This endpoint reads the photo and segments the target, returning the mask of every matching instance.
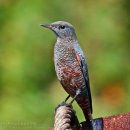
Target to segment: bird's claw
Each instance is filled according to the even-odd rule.
[[[55,109],[55,113],[56,112],[58,108],[62,106],[66,106],[67,105],[65,101],[61,102]]]

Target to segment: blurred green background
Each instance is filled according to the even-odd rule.
[[[0,0],[0,130],[12,130],[16,129],[33,130],[48,130],[53,127],[54,109],[67,95],[62,88],[58,81],[54,70],[53,55],[53,50],[56,39],[55,35],[49,30],[41,28],[39,25],[45,23],[49,23],[60,20],[68,21],[74,25],[78,38],[80,44],[86,56],[89,69],[89,71],[93,102],[93,118],[104,116],[129,112],[130,108],[130,57],[130,0],[100,0],[96,1],[92,0],[64,0],[66,1],[58,0],[33,0],[29,1],[25,0]],[[82,122],[84,119],[82,113],[76,103],[74,103],[74,108],[77,112],[78,117]]]

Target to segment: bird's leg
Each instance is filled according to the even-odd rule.
[[[70,97],[70,95],[68,95],[64,102],[66,102]]]
[[[71,97],[70,96],[69,94],[63,102],[60,102],[62,103],[58,105],[62,106],[65,105],[67,100]]]
[[[69,99],[70,95],[68,95],[66,99],[62,102],[55,108],[55,113],[59,107],[62,106],[66,105],[66,101]]]
[[[76,92],[76,94],[68,105],[71,106],[74,101],[79,94],[81,93],[80,89],[79,88]]]

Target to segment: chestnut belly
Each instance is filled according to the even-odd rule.
[[[86,86],[85,88],[85,83],[84,78],[82,72],[80,68],[80,66],[67,65],[67,66],[62,67],[60,75],[61,79],[61,83],[64,88],[69,95],[73,97],[75,96],[77,90],[80,89],[81,91],[81,96],[83,92],[84,93]]]

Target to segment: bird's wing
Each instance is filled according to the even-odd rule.
[[[89,98],[91,112],[92,114],[92,102],[91,93],[89,81],[88,68],[86,62],[85,57],[82,50],[79,45],[78,43],[74,45],[76,46],[74,47],[75,49],[76,57],[82,71],[84,78],[84,79],[86,83],[87,94]]]

